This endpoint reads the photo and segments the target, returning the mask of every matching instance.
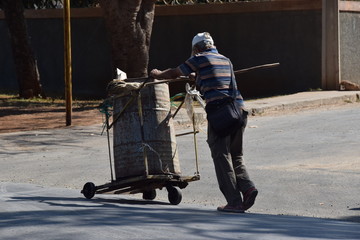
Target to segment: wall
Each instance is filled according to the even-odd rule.
[[[7,26],[4,20],[0,18],[0,89],[13,89],[17,86],[16,79],[15,70],[13,62],[12,52],[11,51],[9,38],[7,32]]]
[[[107,84],[113,77],[111,59],[111,52],[109,44],[107,40],[105,28],[103,20],[98,12],[88,14],[84,14],[84,11],[74,12],[74,17],[71,24],[72,36],[72,51],[73,95],[75,98],[79,97],[94,98],[105,97],[106,93],[105,89]],[[42,84],[46,94],[52,96],[64,96],[64,90],[63,30],[62,10],[41,10],[39,11],[27,11],[26,15],[29,35],[37,60]],[[0,89],[4,89],[17,90],[17,85],[13,63],[9,38],[5,21],[0,18]]]
[[[210,14],[188,13],[184,7],[182,12],[179,7],[179,14],[175,16],[171,15],[157,16],[154,24],[150,54],[150,67],[157,67],[161,69],[177,66],[190,56],[192,38],[197,32],[206,31],[211,33],[219,51],[231,59],[236,70],[266,63],[280,62],[281,66],[278,68],[255,71],[237,76],[239,87],[246,98],[269,95],[291,93],[299,91],[304,91],[321,87],[321,11],[317,9],[311,10],[306,9],[279,11],[278,7],[271,11],[254,11],[250,9],[229,14],[219,12]],[[173,93],[184,88],[178,83]]]
[[[360,84],[360,11],[356,12],[342,12],[340,15],[340,52],[341,80],[348,80],[358,84]]]

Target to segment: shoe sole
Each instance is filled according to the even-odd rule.
[[[217,210],[221,212],[237,213],[244,213],[244,210],[240,210],[230,209],[219,208],[218,206]]]
[[[244,210],[247,210],[253,206],[255,202],[255,200],[258,194],[258,191],[253,191],[246,202],[246,204],[244,201]]]

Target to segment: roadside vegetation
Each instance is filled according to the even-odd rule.
[[[65,105],[65,101],[64,99],[56,98],[36,98],[28,99],[20,98],[19,99],[18,94],[6,93],[0,93],[0,107],[16,107],[25,108],[48,107],[64,107]],[[77,99],[73,100],[73,108],[80,109],[86,109],[97,108],[102,101],[103,100],[75,100]]]

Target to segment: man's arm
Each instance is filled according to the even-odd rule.
[[[163,71],[157,69],[153,69],[150,73],[150,76],[156,79],[175,79],[183,75],[179,68],[171,68]]]

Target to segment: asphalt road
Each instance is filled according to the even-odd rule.
[[[250,117],[245,136],[245,159],[250,173],[260,192],[256,203],[250,212],[260,214],[289,215],[326,218],[359,222],[360,200],[360,176],[359,149],[360,136],[358,131],[360,115],[359,103],[326,110],[316,110],[276,116]],[[63,129],[5,134],[0,135],[0,159],[1,163],[0,174],[0,182],[16,182],[37,184],[43,186],[76,189],[78,192],[87,181],[93,182],[97,185],[109,182],[110,176],[106,137],[101,135],[101,125],[83,128],[78,127]],[[224,204],[224,200],[218,188],[210,155],[206,142],[205,128],[198,136],[199,157],[201,180],[193,183],[183,190],[183,204],[191,203],[215,209],[219,204]],[[186,136],[177,139],[180,153],[180,159],[183,175],[192,175],[195,171],[195,166],[192,137]],[[163,190],[158,192],[158,201],[167,201],[167,193]]]
[[[79,191],[70,189],[42,187],[34,184],[0,183],[0,235],[3,240],[21,240],[26,239],[33,240],[66,239],[77,240],[162,239],[202,239],[206,240],[213,239],[227,239],[266,240],[270,239],[285,240],[327,240],[341,239],[352,240],[359,239],[360,224],[356,223],[296,216],[284,216],[254,213],[250,214],[235,214],[218,212],[211,207],[192,204],[181,204],[176,206],[160,201],[146,201],[132,197],[104,194],[98,196],[90,200],[85,199],[79,195]]]

